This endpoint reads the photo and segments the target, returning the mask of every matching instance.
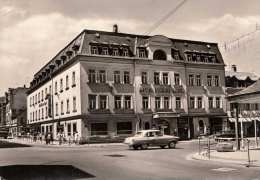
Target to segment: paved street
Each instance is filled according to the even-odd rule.
[[[84,179],[117,180],[128,179],[143,179],[147,180],[170,179],[225,179],[260,179],[260,174],[259,167],[248,168],[241,166],[223,163],[193,160],[190,160],[188,156],[197,150],[197,142],[180,142],[177,147],[177,149],[159,149],[155,148],[148,150],[139,151],[129,150],[125,145],[111,145],[103,147],[89,147],[79,148],[75,147],[69,148],[28,147],[14,148],[0,148],[0,163],[2,167],[0,170],[3,174],[3,167],[9,165],[31,165],[25,171],[29,173],[22,173],[25,176],[31,173],[28,172],[34,170],[32,165],[43,165],[47,166],[45,165],[52,165],[50,168],[56,168],[53,165],[70,165],[83,171],[88,174],[82,178]],[[67,167],[62,167],[62,170],[68,172]],[[18,179],[23,179],[21,175]],[[16,172],[12,171],[12,175]],[[74,180],[78,178],[70,178]],[[24,179],[29,179],[28,177]]]

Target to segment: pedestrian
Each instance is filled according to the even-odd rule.
[[[48,143],[48,141],[47,136],[49,134],[45,133],[45,140],[46,146]]]
[[[51,135],[50,131],[47,135],[47,144],[50,144],[51,139]]]
[[[79,136],[78,132],[76,131],[74,136],[74,140],[75,144],[78,144]]]
[[[53,144],[54,140],[53,133],[51,133],[51,140],[50,138],[51,144]]]
[[[58,135],[59,145],[63,144],[62,143],[62,136],[61,131],[59,131],[57,137]]]

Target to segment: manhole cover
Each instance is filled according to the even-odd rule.
[[[125,155],[117,154],[112,154],[110,155],[106,155],[104,156],[115,157],[125,157]]]
[[[86,172],[83,171],[73,166],[69,165],[12,165],[8,166],[4,166],[0,167],[0,179],[15,180],[31,180],[40,179],[65,180],[73,180],[83,178],[94,178],[95,176]]]
[[[237,169],[229,168],[225,168],[224,167],[220,168],[212,169],[213,171],[226,172],[234,171]]]

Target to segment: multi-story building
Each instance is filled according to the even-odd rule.
[[[10,88],[9,87],[8,92],[5,93],[6,99],[6,125],[9,129],[9,130],[12,135],[12,136],[16,136],[22,133],[26,127],[26,120],[27,116],[26,109],[26,103],[27,103],[26,99],[27,95],[26,93],[28,89],[24,86],[25,87]]]
[[[28,93],[27,102],[27,109],[28,123],[41,132],[52,131],[55,138],[58,131],[64,131],[65,135],[72,135],[77,131],[81,137],[94,136],[114,136],[129,135],[140,129],[148,129],[154,127],[163,128],[165,133],[178,135],[182,138],[189,138],[196,137],[201,133],[221,131],[226,121],[225,106],[225,82],[224,63],[216,43],[212,43],[177,39],[172,39],[162,35],[148,36],[120,33],[114,25],[114,32],[109,32],[90,30],[84,30],[43,67],[35,74]]]
[[[4,126],[6,123],[6,97],[4,96],[2,97],[0,97],[0,127]]]
[[[239,131],[242,134],[247,137],[254,136],[259,137],[260,135],[260,103],[260,80],[257,80],[255,83],[248,87],[238,92],[228,96],[227,98],[230,105],[226,107],[228,111],[227,111],[229,115],[230,127],[233,131],[235,128],[235,124],[236,118],[238,118],[239,126],[238,124]],[[236,114],[234,109],[238,110],[237,111],[238,117],[236,117]],[[243,131],[240,130],[242,129]]]

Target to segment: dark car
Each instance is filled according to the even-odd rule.
[[[215,136],[215,141],[219,142],[226,141],[235,141],[236,139],[236,134],[231,132],[226,132],[228,133],[224,133],[216,135]]]
[[[0,128],[0,137],[5,138],[3,139],[7,139],[7,138],[9,134],[9,130],[6,128]]]

